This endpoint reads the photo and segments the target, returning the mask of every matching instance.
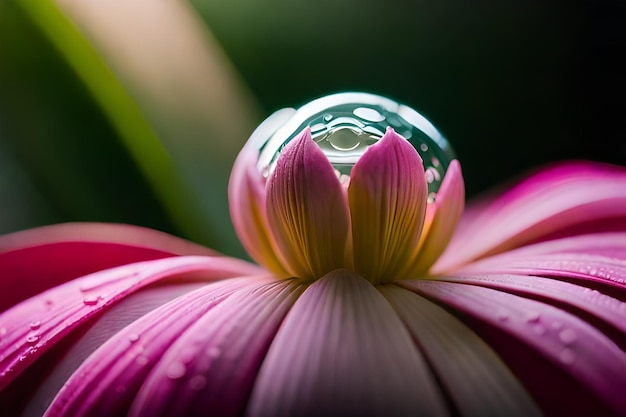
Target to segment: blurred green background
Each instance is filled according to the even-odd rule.
[[[111,221],[138,224],[188,237],[232,254],[241,254],[225,211],[227,173],[237,151],[256,124],[278,108],[298,106],[311,99],[336,91],[359,90],[377,93],[412,106],[429,118],[449,138],[462,164],[469,197],[540,165],[564,159],[581,158],[626,165],[626,141],[622,126],[626,109],[624,52],[626,48],[626,1],[497,1],[321,0],[314,2],[278,0],[194,0],[188,11],[208,39],[216,39],[218,63],[234,84],[224,83],[212,73],[197,71],[194,76],[180,77],[187,90],[174,81],[166,88],[133,73],[132,59],[142,60],[136,54],[159,54],[160,42],[148,43],[130,55],[115,52],[126,44],[123,38],[143,29],[126,24],[115,29],[115,43],[97,42],[110,35],[88,18],[69,13],[67,22],[53,12],[38,16],[40,8],[54,8],[54,2],[36,1],[36,5],[6,0],[0,3],[0,233],[64,221]],[[169,154],[181,178],[160,189],[169,171],[156,163],[150,168],[137,163],[149,157],[154,148],[155,160]],[[106,98],[116,82],[103,81],[93,68],[108,68],[138,106],[118,98]],[[162,60],[151,61],[157,75],[161,65],[186,74],[190,66],[164,52]],[[191,98],[194,84],[205,85],[206,91],[225,89],[227,96]],[[92,58],[73,42],[76,35],[103,59],[90,67]],[[174,13],[166,12],[149,30],[167,31]],[[172,50],[193,55],[196,50],[182,42]],[[146,139],[152,146],[133,148],[133,141]],[[161,152],[150,140],[163,141],[165,152]],[[223,104],[231,94],[236,104]],[[67,31],[62,41],[55,31]]]

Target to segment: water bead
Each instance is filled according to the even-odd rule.
[[[429,185],[429,193],[433,195],[438,191],[449,164],[454,158],[454,154],[448,142],[436,128],[423,116],[409,107],[377,95],[351,92],[331,95],[317,99],[295,110],[282,110],[269,117],[263,125],[261,137],[257,137],[260,153],[257,167],[266,177],[271,173],[282,150],[293,139],[308,126],[311,130],[312,137],[326,155],[339,176],[349,176],[352,168],[368,147],[380,140],[389,126],[411,143],[423,159],[426,178]]]

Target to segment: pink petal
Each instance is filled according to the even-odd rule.
[[[447,271],[480,257],[498,253],[536,241],[559,232],[605,219],[625,218],[626,211],[626,170],[618,167],[588,163],[568,163],[549,168],[526,179],[502,195],[470,205],[461,219],[459,226],[448,248],[432,270],[436,273]]]
[[[122,329],[142,316],[180,296],[208,285],[203,282],[177,282],[179,283],[163,284],[150,286],[128,296],[108,309],[104,314],[97,315],[75,330],[37,360],[0,392],[0,409],[10,409],[9,415],[42,416],[55,396],[78,367],[96,350]]]
[[[626,398],[623,394],[626,386],[626,354],[617,345],[601,332],[583,320],[553,306],[507,293],[473,285],[422,280],[404,282],[400,283],[457,311],[472,328],[494,348],[522,381],[544,411],[549,414],[560,415],[609,415],[626,413]]]
[[[131,409],[130,416],[180,416],[203,415],[208,411],[218,416],[239,416],[243,413],[259,368],[269,346],[286,313],[304,289],[289,281],[282,281],[240,290],[202,317],[181,336],[168,350],[145,381]]]
[[[350,178],[348,192],[352,229],[352,240],[355,271],[375,284],[394,280],[415,254],[423,225],[427,202],[427,187],[422,160],[411,144],[388,127],[387,132],[380,141],[369,148],[354,166]]]
[[[379,291],[388,299],[409,330],[416,343],[423,352],[438,380],[460,414],[464,416],[526,416],[541,415],[531,398],[517,379],[487,344],[462,322],[441,307],[414,293],[401,287],[388,285],[378,287]]]
[[[465,266],[455,273],[459,275],[509,274],[523,275],[534,275],[554,277],[562,280],[580,284],[586,287],[602,291],[607,294],[622,300],[626,300],[626,232],[606,233],[577,236],[538,243],[490,257],[485,258]]]
[[[582,286],[547,278],[534,276],[504,275],[489,275],[440,278],[441,280],[482,286],[538,300],[558,307],[580,317],[602,331],[624,349],[626,348],[626,303],[599,292]]]
[[[289,275],[276,256],[276,252],[267,222],[266,205],[266,192],[265,179],[258,169],[257,164],[260,149],[264,141],[280,126],[294,114],[294,109],[283,109],[273,115],[265,121],[255,130],[237,158],[232,171],[229,184],[229,193],[230,213],[236,231],[240,239],[250,256],[256,261],[278,276],[285,277]]]
[[[368,416],[425,415],[445,415],[447,411],[430,371],[413,343],[409,334],[393,309],[380,293],[368,281],[346,270],[336,270],[310,285],[289,312],[270,347],[257,378],[247,411],[248,416],[325,416],[348,415]]]
[[[319,147],[312,140],[308,127],[285,147],[267,184],[267,211],[270,228],[275,238],[281,259],[292,275],[305,279],[315,279],[334,269],[343,266],[346,242],[349,225],[348,209],[341,185],[334,172],[330,163]]]
[[[116,266],[140,261],[156,259],[178,255],[215,255],[213,251],[182,239],[157,231],[136,226],[113,224],[87,223],[70,223],[61,225],[47,226],[0,236],[0,312],[29,297],[77,277]]]
[[[36,359],[75,328],[96,314],[130,294],[152,283],[183,276],[187,279],[213,280],[236,276],[244,276],[263,273],[257,267],[239,260],[223,257],[190,257],[171,258],[135,263],[103,271],[76,279],[46,291],[19,304],[0,314],[0,333],[2,345],[0,347],[0,390],[4,387]]]
[[[463,178],[458,160],[453,160],[450,164],[434,202],[428,205],[426,212],[426,218],[423,241],[420,246],[416,257],[411,263],[410,269],[403,275],[417,277],[425,275],[431,267],[443,252],[452,237],[457,223],[463,211],[465,195]]]
[[[220,304],[238,290],[257,288],[268,279],[241,278],[225,280],[211,285],[207,285],[191,293],[186,294],[148,313],[115,334],[97,350],[77,369],[59,392],[45,416],[88,415],[127,415],[132,403],[148,375],[171,347],[182,335],[208,312]]]

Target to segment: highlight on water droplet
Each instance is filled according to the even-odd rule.
[[[41,322],[39,321],[32,321],[29,326],[31,330],[36,330],[40,328],[41,326]]]
[[[271,174],[278,158],[284,147],[307,127],[311,129],[312,138],[326,155],[341,179],[349,176],[354,165],[369,147],[379,141],[383,136],[387,127],[391,127],[413,145],[422,158],[428,182],[428,191],[434,194],[438,191],[450,163],[454,158],[454,154],[448,142],[438,130],[423,116],[409,107],[380,96],[364,93],[350,92],[326,96],[313,101],[297,109],[286,123],[278,127],[262,141],[257,167],[260,173],[266,177]],[[433,197],[429,202],[435,202]]]
[[[26,342],[29,344],[34,344],[38,342],[40,337],[39,335],[30,335],[26,337]]]

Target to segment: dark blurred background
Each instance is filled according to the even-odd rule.
[[[467,190],[470,196],[545,163],[572,158],[587,159],[626,165],[626,140],[622,126],[626,109],[626,68],[623,57],[626,47],[626,1],[517,1],[319,0],[315,2],[276,0],[192,1],[194,7],[223,48],[266,115],[279,108],[299,105],[319,96],[338,91],[357,90],[378,93],[414,107],[432,121],[451,142],[463,166]],[[6,1],[0,4],[0,206],[0,232],[67,220],[127,221],[179,234],[116,137],[116,133],[67,64],[20,8]]]

